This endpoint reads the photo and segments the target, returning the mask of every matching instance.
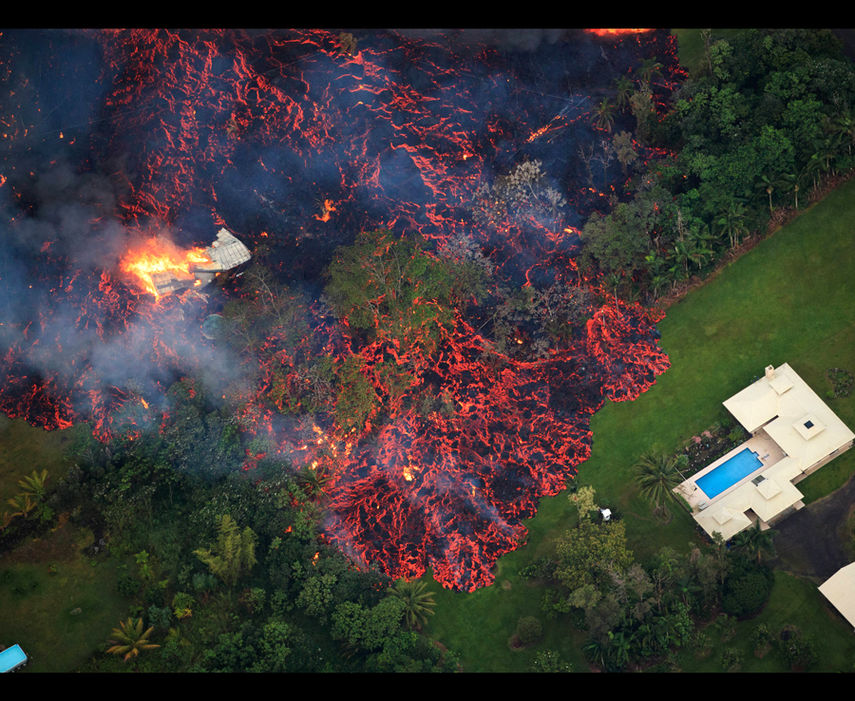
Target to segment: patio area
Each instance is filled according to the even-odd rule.
[[[782,449],[761,429],[758,433],[716,460],[700,471],[683,481],[675,490],[684,498],[691,508],[693,513],[707,507],[711,499],[697,484],[697,480],[711,472],[734,456],[747,448],[757,454],[764,470],[779,462],[785,455]],[[738,481],[718,496],[724,496],[762,472],[759,467],[757,472],[751,474]]]

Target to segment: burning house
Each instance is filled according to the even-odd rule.
[[[151,281],[156,296],[161,297],[185,289],[204,286],[213,281],[217,274],[234,269],[250,260],[251,254],[247,247],[225,228],[220,228],[215,241],[204,250],[204,254],[199,254],[188,261],[186,273],[175,267],[150,273]]]

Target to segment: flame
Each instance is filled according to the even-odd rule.
[[[191,281],[195,278],[191,270],[191,265],[195,263],[212,263],[204,248],[197,247],[182,251],[169,242],[162,239],[152,238],[143,247],[130,251],[120,263],[120,268],[123,272],[134,275],[143,289],[157,298],[161,296],[158,292],[152,276],[159,273],[169,273],[180,279]],[[199,284],[198,280],[193,284]]]

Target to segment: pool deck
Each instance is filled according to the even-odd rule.
[[[785,454],[779,446],[761,430],[755,435],[713,462],[684,481],[675,489],[688,503],[694,514],[709,506],[709,504],[725,496],[781,460]],[[702,477],[747,448],[758,454],[762,466],[710,499],[696,483],[698,478]]]

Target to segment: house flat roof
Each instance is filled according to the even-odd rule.
[[[855,626],[855,562],[843,567],[822,584],[818,589],[829,601],[846,619],[849,623]]]
[[[784,363],[777,368],[768,367],[765,375],[723,403],[739,422],[755,436],[744,444],[754,446],[770,439],[778,447],[767,451],[777,455],[760,455],[763,466],[709,501],[695,504],[694,520],[711,536],[718,531],[726,541],[751,524],[749,509],[766,524],[789,509],[801,509],[803,495],[793,484],[824,460],[829,459],[835,452],[850,447],[855,435],[788,364]],[[691,484],[710,468],[705,468],[677,488],[685,494],[691,494]]]
[[[722,403],[746,429],[752,433],[762,427],[787,455],[796,460],[803,469],[809,468],[823,458],[851,442],[855,435],[800,376],[786,362]]]

